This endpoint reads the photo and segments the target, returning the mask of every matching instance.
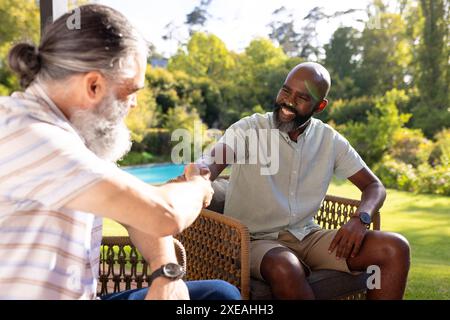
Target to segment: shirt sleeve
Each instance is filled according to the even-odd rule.
[[[99,158],[86,147],[81,139],[74,133],[50,124],[41,122],[36,122],[17,131],[10,142],[7,138],[0,146],[0,197],[7,200],[12,206],[14,211],[29,210],[40,208],[48,210],[56,210],[85,190],[108,175],[114,174],[114,170],[120,170],[114,165]]]
[[[350,177],[355,174],[363,168],[367,166],[363,160],[353,147],[352,147],[347,139],[337,132],[335,132],[334,143],[335,141],[335,152],[336,156],[334,166],[334,173],[338,178],[342,179],[346,179]]]

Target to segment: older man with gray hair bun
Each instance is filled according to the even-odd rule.
[[[17,44],[9,53],[9,64],[19,77],[24,92],[17,92],[8,97],[0,97],[0,269],[0,299],[95,299],[103,217],[113,219],[126,227],[133,241],[155,272],[150,288],[126,292],[106,297],[112,299],[239,299],[239,290],[226,282],[217,280],[185,282],[181,280],[182,270],[178,269],[172,235],[181,232],[195,220],[204,205],[210,202],[213,191],[207,175],[202,175],[195,165],[188,166],[185,172],[186,182],[155,187],[146,184],[117,168],[113,163],[129,151],[131,145],[129,132],[123,121],[128,111],[136,105],[136,92],[144,86],[147,52],[147,44],[125,17],[114,9],[99,5],[80,6],[81,29],[69,30],[66,25],[69,13],[64,15],[48,27],[38,47],[25,43]],[[179,273],[172,277],[157,271],[168,266]]]

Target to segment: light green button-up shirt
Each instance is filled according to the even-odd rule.
[[[232,143],[230,137],[234,137],[244,143],[246,152],[244,156],[237,155],[237,163],[232,165],[232,171],[226,196],[224,214],[238,219],[248,226],[253,239],[277,239],[279,231],[288,230],[301,240],[313,230],[320,228],[314,221],[314,217],[318,210],[324,198],[333,175],[343,178],[348,178],[367,166],[358,154],[345,138],[328,125],[317,119],[313,118],[307,128],[298,138],[297,143],[293,142],[287,134],[274,129],[273,113],[253,115],[242,119],[231,126],[225,133],[220,142],[224,143],[236,151],[236,142]],[[249,160],[249,153],[256,142],[258,146],[258,161],[252,164]],[[272,162],[272,168],[278,169],[270,174],[262,174],[264,167],[267,171],[267,162]],[[249,140],[242,132],[255,131],[258,139]],[[261,156],[261,151],[268,149],[274,153]],[[238,163],[245,158],[248,163]],[[268,135],[277,135],[275,140]],[[265,139],[261,139],[265,134],[269,136]],[[274,161],[278,161],[277,165],[273,165]],[[269,141],[276,142],[270,145]]]

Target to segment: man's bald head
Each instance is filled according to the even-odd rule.
[[[329,73],[323,66],[317,63],[307,62],[298,65],[291,70],[277,96],[274,109],[274,118],[278,129],[285,132],[301,132],[314,114],[322,112],[328,104],[327,95],[330,89],[331,81]]]
[[[286,79],[286,83],[290,79],[300,81],[304,81],[305,85],[312,96],[316,101],[320,101],[326,98],[329,92],[331,85],[331,78],[329,73],[327,69],[320,64],[313,62],[306,62],[297,65],[291,70]]]

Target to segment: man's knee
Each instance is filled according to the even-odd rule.
[[[214,284],[216,292],[215,295],[214,299],[217,300],[239,300],[241,299],[241,295],[239,290],[233,285],[225,281],[221,280],[211,280]]]
[[[240,300],[241,296],[240,292],[236,287],[225,281],[221,280],[201,280],[199,281],[190,281],[186,282],[189,292],[191,300]]]
[[[410,246],[408,240],[403,236],[399,234],[395,233],[390,233],[390,240],[388,243],[389,246],[391,251],[391,255],[395,258],[402,259],[410,259]]]
[[[397,263],[404,262],[409,264],[410,256],[410,247],[409,243],[405,237],[399,234],[395,233],[388,233],[383,232],[381,237],[379,238],[377,242],[380,247],[381,251],[381,258],[382,262],[389,263]]]
[[[304,269],[301,263],[294,253],[288,249],[284,248],[274,248],[267,252],[262,261],[260,268],[261,274],[266,281],[271,282],[275,281],[280,282],[288,281],[292,284],[292,281],[298,280],[302,281],[306,278],[306,274]]]

